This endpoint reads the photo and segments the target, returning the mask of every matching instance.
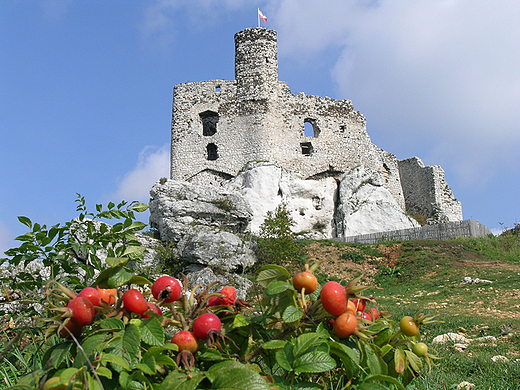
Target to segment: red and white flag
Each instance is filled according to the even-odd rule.
[[[263,21],[263,22],[267,22],[267,18],[260,10],[259,8],[258,11],[258,15],[259,19]]]

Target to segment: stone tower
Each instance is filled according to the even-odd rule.
[[[242,101],[255,101],[259,100],[263,101],[275,98],[276,94],[276,86],[278,82],[277,41],[277,36],[276,31],[263,28],[250,28],[235,34],[235,76],[237,88],[237,100]]]

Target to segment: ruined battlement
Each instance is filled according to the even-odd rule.
[[[427,218],[433,217],[433,213],[442,214],[442,220],[462,219],[460,203],[455,200],[441,174],[435,169],[428,171],[398,161],[394,155],[379,148],[372,143],[366,129],[366,118],[356,110],[350,100],[337,100],[327,97],[311,96],[303,93],[292,94],[287,83],[278,80],[277,36],[275,31],[262,28],[249,28],[235,34],[235,81],[216,80],[179,84],[174,87],[172,119],[171,179],[216,185],[235,177],[247,163],[255,161],[268,161],[276,163],[283,169],[304,179],[336,178],[358,166],[382,172],[384,176],[384,187],[389,190],[401,208],[409,212],[425,212]],[[312,127],[312,134],[306,134],[305,125]]]

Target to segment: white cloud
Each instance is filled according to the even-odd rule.
[[[155,148],[151,146],[146,146],[139,154],[137,164],[134,169],[127,173],[119,183],[117,191],[111,197],[111,199],[131,201],[137,200],[144,203],[148,203],[149,199],[149,193],[150,189],[156,181],[163,177],[170,178],[170,162],[169,145],[165,145],[160,148]]]
[[[519,166],[518,151],[520,147],[520,117],[516,106],[520,98],[520,26],[516,17],[520,12],[520,3],[514,0],[506,1],[435,0],[394,2],[389,0],[348,2],[332,0],[323,2],[286,0],[271,3],[275,9],[276,28],[285,41],[279,44],[281,56],[298,57],[315,57],[335,48],[338,57],[331,75],[337,84],[339,97],[349,99],[367,115],[369,135],[372,127],[379,130],[378,138],[384,140],[389,151],[407,157],[410,152],[422,149],[423,157],[436,163],[448,163],[456,172],[460,181],[470,185],[482,185],[505,167]]]

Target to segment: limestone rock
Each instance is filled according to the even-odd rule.
[[[189,284],[192,288],[199,284],[204,288],[215,281],[219,281],[221,285],[217,285],[211,288],[209,292],[211,293],[220,291],[221,288],[226,285],[231,285],[237,290],[237,299],[245,299],[247,295],[247,291],[252,287],[253,283],[249,280],[234,274],[226,273],[217,275],[208,267],[196,267],[194,271],[187,274]]]
[[[158,181],[150,191],[150,226],[160,231],[161,240],[177,242],[187,233],[201,226],[212,227],[216,229],[223,229],[235,233],[244,233],[253,215],[252,211],[249,205],[241,195],[235,191],[231,191],[215,186],[205,186],[179,181],[168,180],[164,182]]]
[[[226,188],[237,190],[243,195],[253,210],[253,217],[251,221],[250,228],[253,233],[258,233],[261,225],[269,211],[274,211],[279,204],[283,202],[287,204],[288,209],[294,221],[293,232],[297,234],[305,234],[306,238],[321,239],[332,238],[332,224],[334,213],[334,195],[336,191],[337,185],[334,179],[329,177],[319,180],[305,180],[294,174],[289,173],[280,168],[277,164],[266,162],[257,162],[247,164],[237,177],[226,184]]]
[[[419,227],[417,222],[407,216],[399,206],[389,190],[384,187],[384,176],[382,172],[372,170],[359,166],[342,176],[339,186],[339,203],[336,215],[336,221],[338,237],[342,238],[355,235]]]
[[[432,341],[433,344],[444,344],[449,342],[458,343],[462,343],[467,344],[471,341],[462,335],[457,333],[447,333],[435,337]]]
[[[257,260],[250,245],[242,240],[241,234],[245,232],[253,215],[250,206],[240,193],[215,186],[205,186],[184,182],[169,180],[165,182],[158,181],[151,189],[150,212],[150,226],[158,230],[163,241],[173,242],[177,244],[177,250],[181,259],[189,264],[210,265],[226,271],[232,271],[251,266]]]
[[[218,231],[205,227],[201,227],[201,231],[189,233],[183,236],[176,246],[180,257],[187,263],[197,264],[210,266],[227,271],[234,271],[251,266],[257,261],[250,245],[235,234],[224,231]]]

